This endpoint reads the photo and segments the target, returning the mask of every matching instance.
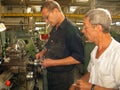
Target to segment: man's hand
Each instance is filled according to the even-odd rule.
[[[91,88],[92,84],[87,82],[88,81],[81,80],[77,80],[75,84],[72,84],[72,85],[69,90],[91,90]]]
[[[86,81],[82,80],[77,80],[75,87],[78,88],[80,89],[78,90],[90,90],[92,85],[92,84]]]
[[[43,54],[40,52],[36,54],[36,59],[38,59],[42,58]]]
[[[54,61],[56,61],[48,58],[45,59],[40,61],[42,66],[44,67],[42,68],[51,67],[49,66],[54,66]]]
[[[45,48],[43,48],[42,51],[36,54],[36,59],[41,59],[46,52],[48,50]]]

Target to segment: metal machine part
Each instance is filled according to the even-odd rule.
[[[22,39],[18,39],[17,41],[16,48],[15,46],[16,50],[23,50],[25,47],[25,43]]]
[[[5,61],[4,60],[1,56],[0,60],[0,64],[1,64]]]
[[[8,86],[5,85],[5,83],[6,81],[11,79],[13,77],[13,73],[9,70],[5,70],[7,71],[3,71],[0,75],[0,90],[4,90],[2,89],[7,90]]]
[[[39,90],[40,86],[39,88],[38,82],[40,77],[40,75],[42,72],[42,70],[40,60],[34,59],[36,60],[30,61],[29,60],[29,64],[27,66],[27,72],[26,79],[28,80],[32,80],[33,82],[33,88],[32,86],[33,89],[31,90]]]
[[[33,61],[29,61],[26,68],[27,68],[26,80],[27,79],[33,79],[35,74],[40,73],[41,73],[41,69],[42,71],[40,60],[36,60],[36,59]]]
[[[21,89],[19,90],[40,90],[38,89],[42,90],[39,88],[43,88],[39,84],[38,82],[42,82],[39,80],[41,80],[42,70],[40,60],[32,60],[29,58],[28,57],[20,58],[20,52],[19,52],[14,49],[9,49],[8,53],[7,51],[7,57],[8,55],[10,59],[9,62],[5,62],[0,65],[0,66],[4,67],[8,67],[7,68],[7,70],[5,69],[3,68],[2,70],[3,72],[2,71],[1,75],[0,76],[4,76],[4,73],[2,73],[4,72],[7,72],[7,73],[6,74],[6,75],[10,75],[9,78],[8,78],[5,80],[1,82],[2,79],[4,79],[4,77],[0,77],[1,78],[0,81],[0,88],[4,88],[6,90],[6,88],[9,88],[5,85],[5,81],[7,80],[11,80],[12,86],[11,85],[10,89],[19,88]],[[9,72],[9,74],[7,71],[8,69]],[[23,82],[24,80],[24,84]],[[29,88],[30,87],[32,88]]]
[[[31,71],[32,72],[28,72],[26,75],[26,79],[33,79],[33,72]]]

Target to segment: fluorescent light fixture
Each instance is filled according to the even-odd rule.
[[[35,27],[35,30],[41,30],[45,29],[45,27]]]
[[[88,2],[90,0],[76,0],[76,2]]]
[[[77,22],[76,25],[83,25],[83,23],[81,22]]]
[[[31,13],[31,8],[29,6],[27,9],[27,13]]]
[[[41,10],[41,6],[33,6],[34,9],[35,7],[36,12],[40,12]]]
[[[120,22],[116,22],[116,25],[119,26],[120,26]]]
[[[38,27],[35,27],[35,30],[40,30],[42,28]]]
[[[0,32],[7,30],[6,29],[5,25],[2,23],[0,23]]]
[[[46,22],[35,22],[36,25],[41,24],[46,24]]]
[[[71,6],[70,9],[70,13],[73,13],[77,8],[77,6]]]
[[[32,1],[43,1],[41,0],[29,0]]]

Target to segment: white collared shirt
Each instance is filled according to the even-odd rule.
[[[97,47],[98,49],[97,45],[93,50],[91,54],[91,59],[88,66],[88,72],[90,72],[90,77],[89,81],[90,83],[98,85],[102,87],[110,88],[114,88],[118,89],[119,88],[120,90],[120,43],[119,43],[115,40],[112,37],[112,41],[108,48],[106,49],[98,59],[96,59],[96,58]]]

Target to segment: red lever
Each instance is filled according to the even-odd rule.
[[[11,83],[8,79],[5,83],[6,86],[10,86],[11,84]]]

